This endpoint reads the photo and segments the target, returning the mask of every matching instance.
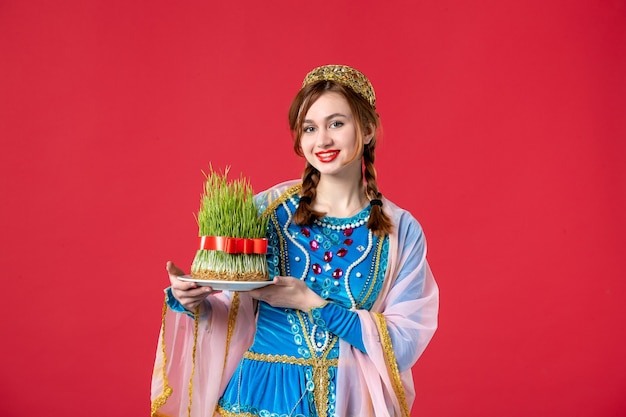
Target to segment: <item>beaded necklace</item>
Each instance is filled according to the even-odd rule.
[[[328,228],[336,231],[350,229],[354,229],[363,225],[366,224],[369,219],[369,214],[367,217],[359,220],[353,223],[346,224],[342,225],[336,225],[328,223],[318,219],[314,219],[314,223],[319,226]]]

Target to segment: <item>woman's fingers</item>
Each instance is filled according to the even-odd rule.
[[[194,282],[184,281],[178,278],[184,276],[185,272],[172,263],[173,262],[169,261],[166,264],[166,269],[170,280],[172,292],[175,298],[188,310],[193,311],[208,295],[221,292],[222,291],[215,291],[209,286],[199,286]]]
[[[166,269],[169,275],[180,276],[182,276],[186,274],[172,262],[171,261],[167,261],[166,265]]]
[[[178,290],[184,291],[196,289],[202,289],[194,282],[183,281],[179,279],[178,280],[178,276],[174,276],[170,275],[170,282],[173,289]],[[203,287],[206,288],[208,287]]]
[[[212,288],[207,286],[201,286],[196,288],[180,290],[177,289],[172,286],[172,292],[174,296],[186,309],[192,311],[199,304],[208,296],[213,292]]]
[[[169,261],[166,264],[166,268],[171,284],[172,293],[177,300],[188,310],[193,311],[197,305],[201,303],[212,291],[212,287],[201,287],[196,284],[197,283],[180,280],[179,277],[185,275],[185,272],[179,268],[173,263],[173,262]]]
[[[168,273],[170,280],[171,285],[174,290],[178,290],[183,291],[197,288],[199,286],[193,282],[183,281],[177,278],[186,274],[179,268],[172,263],[174,262],[168,261],[166,264],[166,269]]]
[[[274,284],[254,290],[249,293],[251,297],[258,299],[267,303],[274,307],[294,308],[303,310],[307,310],[313,307],[321,305],[325,300],[314,292],[302,281],[293,277],[283,276],[278,276],[273,279]]]

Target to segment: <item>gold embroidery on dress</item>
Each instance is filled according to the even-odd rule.
[[[377,243],[377,248],[375,258],[375,267],[373,273],[372,280],[368,287],[368,291],[365,295],[357,305],[356,308],[359,309],[364,305],[370,296],[375,286],[376,280],[377,282],[380,267],[380,263],[381,255],[384,239],[385,238],[380,238]]]
[[[295,194],[301,190],[302,184],[300,183],[290,187],[286,190],[275,200],[268,204],[268,207],[264,210],[262,215],[266,215],[274,211],[277,207],[288,199]]]
[[[219,406],[216,408],[216,412],[217,412],[223,417],[242,417],[240,416],[247,417],[255,417],[256,415],[246,412],[242,412],[234,413],[230,411],[226,410]]]
[[[283,276],[287,275],[286,267],[286,263],[284,262],[282,258],[279,261],[280,274]],[[278,246],[280,251],[282,252],[284,247],[285,243],[282,233],[277,233],[278,241],[279,239],[279,244]],[[277,231],[281,230],[279,229],[280,225],[279,226],[278,220],[275,214],[276,213],[272,213],[270,220],[271,220],[275,227]]]
[[[298,184],[289,188],[280,195],[277,199],[270,202],[267,208],[263,212],[262,216],[270,216],[270,221],[273,223],[274,227],[277,231],[281,231],[281,227],[276,216],[275,209],[280,205],[289,199],[301,189],[302,184]],[[285,241],[281,233],[276,233],[279,240],[279,250],[282,252],[285,245]],[[286,264],[281,260],[279,263],[280,274],[284,276],[288,275],[286,268]]]
[[[308,366],[314,366],[317,364],[318,358],[299,358],[287,355],[281,355],[265,354],[248,351],[244,353],[244,358],[251,360],[273,363],[280,363],[293,365]],[[325,359],[329,367],[330,366],[338,366],[338,359]]]
[[[326,417],[328,413],[329,383],[329,376],[328,371],[330,366],[338,366],[332,365],[333,361],[326,358],[339,338],[334,337],[332,341],[328,344],[321,357],[315,357],[310,359],[313,363],[314,400],[317,412],[319,417]],[[298,317],[304,334],[304,338],[311,353],[313,355],[315,350],[311,343],[310,338],[300,310],[295,312]]]
[[[373,313],[382,343],[383,351],[389,374],[390,374],[393,386],[401,407],[403,417],[409,417],[410,413],[403,385],[402,384],[398,367],[390,336],[388,330],[385,317],[382,313]]]

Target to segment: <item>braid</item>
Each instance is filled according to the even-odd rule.
[[[324,213],[317,212],[312,209],[312,202],[315,198],[316,194],[316,188],[319,181],[319,172],[312,165],[307,162],[305,169],[302,176],[302,182],[301,197],[309,197],[306,199],[301,199],[300,203],[294,215],[293,222],[299,225],[308,225],[312,224],[314,220],[321,217]]]
[[[364,175],[366,183],[366,193],[370,200],[379,199],[383,196],[379,191],[376,180],[377,175],[374,165],[375,154],[374,151],[374,146],[369,146],[365,145],[363,154],[364,168]],[[371,212],[367,227],[380,237],[391,233],[392,229],[392,224],[391,220],[380,205],[371,205]]]

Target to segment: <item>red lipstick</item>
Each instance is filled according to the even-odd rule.
[[[315,153],[316,156],[320,162],[327,163],[332,161],[339,155],[339,151],[337,150],[326,150],[319,152]]]

